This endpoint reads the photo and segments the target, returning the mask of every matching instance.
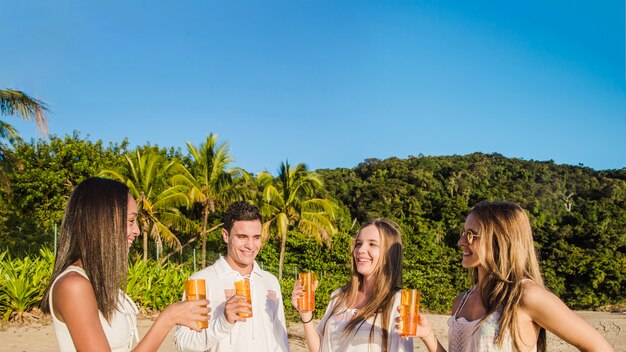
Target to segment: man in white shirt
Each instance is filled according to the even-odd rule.
[[[279,282],[275,276],[259,267],[255,260],[261,246],[262,219],[258,208],[245,202],[238,202],[231,204],[224,215],[222,235],[227,245],[227,255],[219,259],[212,265],[193,274],[189,279],[205,279],[207,298],[210,302],[211,314],[208,328],[199,333],[183,326],[178,326],[175,335],[175,347],[181,351],[198,351],[221,352],[239,351],[246,352],[262,352],[289,351],[283,303]],[[250,308],[250,304],[246,303],[243,296],[235,295],[234,282],[249,277],[252,300],[252,318],[243,318],[238,315]]]

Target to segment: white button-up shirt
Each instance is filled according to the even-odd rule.
[[[193,274],[189,279],[204,279],[206,283],[207,298],[210,302],[211,314],[208,328],[199,333],[183,326],[178,326],[175,335],[175,344],[177,349],[181,351],[198,351],[221,352],[239,351],[272,352],[280,351],[285,352],[289,351],[283,303],[279,282],[275,276],[259,267],[256,261],[249,277],[251,289],[253,318],[249,318],[244,322],[229,323],[224,316],[225,301],[235,293],[234,282],[243,278],[241,274],[232,269],[222,256],[212,265]]]

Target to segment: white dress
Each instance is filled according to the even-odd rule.
[[[100,321],[110,347],[113,352],[130,351],[133,345],[133,341],[138,343],[138,333],[136,321],[138,310],[134,303],[124,292],[120,290],[118,305],[116,310],[112,316],[110,325],[99,310],[99,315]],[[87,275],[83,268],[76,266],[69,266],[65,271],[60,274],[55,280],[50,291],[49,300],[49,306],[55,332],[59,346],[60,352],[72,352],[76,351],[71,335],[66,324],[56,318],[53,308],[53,303],[54,285],[58,279],[70,272],[76,272],[88,279]]]
[[[498,335],[500,311],[493,312],[478,328],[479,319],[468,321],[464,318],[458,318],[457,316],[464,306],[470,294],[474,288],[466,292],[459,307],[455,312],[448,320],[449,333],[448,352],[511,352],[515,351],[510,336],[506,336],[501,347],[496,346],[495,340]],[[536,352],[536,344],[531,351]]]
[[[383,351],[382,346],[382,315],[378,314],[375,322],[373,316],[368,319],[348,336],[343,336],[343,329],[356,313],[357,309],[349,309],[341,307],[337,315],[329,316],[336,302],[335,296],[340,290],[336,290],[331,296],[331,300],[324,316],[321,320],[318,326],[318,332],[321,338],[320,352],[378,352]],[[387,329],[388,333],[388,352],[399,352],[397,351],[409,352],[413,352],[413,338],[404,338],[400,337],[398,331],[395,327],[395,320],[399,314],[397,308],[400,302],[401,295],[399,291],[395,297]],[[373,324],[374,326],[374,333],[370,342],[370,333]]]

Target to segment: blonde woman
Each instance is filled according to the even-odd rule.
[[[358,232],[354,241],[351,260],[352,270],[351,280],[344,286],[333,292],[325,314],[316,328],[313,318],[313,312],[299,312],[304,327],[308,350],[312,352],[329,352],[333,351],[350,352],[379,352],[413,351],[413,341],[409,338],[401,338],[395,328],[395,321],[399,314],[397,309],[400,302],[400,292],[402,281],[402,240],[398,225],[387,219],[379,218],[366,223]],[[297,310],[297,300],[302,294],[302,284],[298,281],[293,289],[292,302]]]
[[[599,333],[574,313],[557,297],[544,287],[533,243],[533,239],[529,220],[525,212],[518,204],[506,202],[481,202],[474,207],[467,218],[458,243],[462,250],[462,266],[468,269],[474,287],[454,299],[453,314],[449,321],[449,352],[480,351],[546,351],[545,329],[582,351],[613,351],[611,347]],[[423,317],[417,334],[430,351],[445,351],[436,338],[431,327]]]
[[[101,178],[89,178],[78,185],[70,197],[66,207],[60,233],[59,246],[50,283],[45,292],[41,305],[43,311],[51,315],[60,351],[157,351],[169,331],[178,323],[199,331],[194,321],[208,320],[207,300],[177,302],[167,307],[158,317],[143,339],[139,340],[136,323],[137,307],[120,287],[125,287],[128,264],[128,251],[133,241],[140,233],[137,221],[138,210],[136,201],[129,193],[128,187],[119,182]]]

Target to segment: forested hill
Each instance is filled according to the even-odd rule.
[[[590,168],[508,158],[498,154],[476,153],[464,156],[390,158],[385,160],[369,159],[352,169],[316,170],[324,179],[328,196],[342,201],[359,223],[381,215],[398,220],[405,230],[407,282],[422,287],[427,287],[434,295],[428,299],[435,306],[439,306],[436,291],[445,297],[450,289],[464,286],[458,250],[456,244],[461,226],[470,208],[481,200],[504,200],[519,202],[529,212],[545,279],[548,287],[573,307],[596,307],[625,300],[626,292],[624,285],[626,274],[626,170],[597,171]]]
[[[403,276],[406,285],[422,289],[423,306],[432,311],[448,312],[454,296],[468,287],[467,275],[460,265],[461,252],[456,244],[460,228],[470,208],[481,200],[505,200],[518,202],[529,212],[547,286],[574,308],[594,308],[610,304],[626,303],[625,279],[626,275],[626,169],[599,171],[584,167],[506,158],[499,154],[475,154],[462,156],[392,158],[385,160],[369,159],[351,169],[319,170],[315,171],[324,182],[303,193],[284,214],[290,216],[284,261],[292,273],[299,267],[326,274],[319,288],[321,297],[325,297],[345,282],[349,274],[346,264],[350,259],[350,240],[359,224],[379,216],[391,217],[402,225],[405,236],[405,270]],[[72,136],[55,136],[29,143],[18,143],[11,152],[11,158],[0,162],[0,257],[5,250],[12,257],[34,256],[43,246],[54,249],[55,229],[61,222],[66,201],[74,187],[87,177],[102,174],[104,170],[118,170],[127,182],[143,192],[134,196],[156,204],[180,175],[202,170],[190,155],[176,150],[147,145],[128,150],[126,141],[108,146],[81,138],[77,133]],[[202,207],[190,199],[189,207],[161,202],[157,211],[150,207],[142,208],[142,215],[168,223],[173,213],[179,221],[170,223],[173,237],[188,246],[179,252],[175,246],[165,245],[159,253],[158,232],[150,231],[151,225],[147,219],[143,233],[151,235],[150,240],[131,247],[131,260],[139,255],[155,259],[162,255],[177,263],[195,263],[195,250],[201,252]],[[280,196],[269,200],[283,199],[286,191],[282,183],[305,182],[310,174],[303,164],[289,170],[289,165],[281,164],[283,172],[275,177],[266,174],[235,177],[229,187],[213,182],[210,189],[215,200],[215,210],[207,220],[206,228],[219,228],[222,213],[232,199],[228,192],[235,192],[264,209],[266,219],[271,219],[277,207],[267,202],[266,189]],[[296,224],[302,213],[298,207],[314,193],[340,205],[333,223],[340,230],[333,237],[329,248],[303,232]],[[257,258],[270,270],[280,268],[281,242],[274,231]],[[208,236],[207,247],[215,259],[224,250],[223,239],[215,234]],[[209,135],[203,146],[203,155],[218,156],[216,137]],[[230,167],[215,158],[211,160],[223,181]],[[320,308],[323,313],[324,301],[320,300]],[[188,197],[189,190],[180,191]],[[288,300],[289,286],[285,287]]]

